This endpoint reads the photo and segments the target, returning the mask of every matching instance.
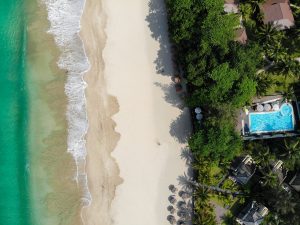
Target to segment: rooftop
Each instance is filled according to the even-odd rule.
[[[271,23],[277,26],[282,29],[287,28],[288,28],[294,25],[294,18],[288,0],[267,0],[261,7],[262,13],[263,11],[264,17],[263,22],[266,24]]]
[[[252,201],[246,206],[238,216],[237,218],[237,222],[244,225],[258,225],[262,223],[264,218],[268,213],[268,209],[263,205],[256,202],[257,201]]]
[[[240,28],[239,27],[236,31],[235,29],[235,40],[241,43],[242,44],[246,44],[248,38],[247,35],[246,31],[244,27]]]
[[[227,13],[238,13],[239,9],[238,8],[238,1],[232,0],[225,0],[224,3],[224,11]]]
[[[277,161],[272,162],[272,168],[273,174],[274,172],[277,176],[279,180],[280,184],[283,183],[283,182],[287,176],[287,172],[288,172],[283,166],[283,161],[279,160]]]
[[[238,183],[242,185],[247,184],[255,172],[256,170],[256,166],[251,156],[247,155],[248,156],[238,158],[232,163],[231,170],[231,179]]]

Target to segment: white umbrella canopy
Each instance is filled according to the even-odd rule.
[[[274,104],[272,108],[274,109],[272,110],[278,111],[279,109],[279,105],[278,104]]]
[[[202,111],[200,107],[196,107],[198,108],[195,108],[195,113],[200,114]]]
[[[271,109],[271,105],[269,104],[265,104],[264,107],[265,112],[266,111],[270,111]]]
[[[264,109],[264,107],[260,104],[258,104],[256,108],[258,112],[262,112]]]
[[[201,120],[203,117],[203,115],[201,114],[197,114],[196,117],[197,120]]]

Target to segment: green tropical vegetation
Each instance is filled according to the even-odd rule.
[[[194,161],[193,166],[197,175],[196,182],[201,185],[195,185],[194,225],[215,225],[216,221],[212,201],[230,209],[222,224],[235,224],[234,219],[236,209],[240,209],[247,199],[254,199],[264,204],[269,208],[270,212],[264,222],[266,224],[300,224],[300,199],[299,194],[286,192],[281,186],[280,180],[272,170],[271,163],[277,160],[282,160],[286,169],[292,171],[300,168],[300,138],[287,138],[247,142],[243,142],[240,136],[235,129],[235,120],[238,110],[244,106],[249,105],[255,96],[261,96],[280,92],[288,99],[292,99],[294,95],[293,86],[299,85],[300,65],[296,58],[300,57],[300,0],[290,0],[295,20],[295,26],[290,29],[278,31],[273,25],[263,25],[262,16],[259,6],[264,0],[240,0],[240,12],[243,19],[243,24],[247,31],[248,39],[246,46],[235,41],[235,30],[240,24],[240,15],[224,13],[224,0],[166,0],[170,38],[173,46],[176,64],[188,82],[189,94],[186,100],[187,105],[191,107],[201,106],[204,117],[201,123],[195,122],[195,130],[189,141],[189,146],[193,154]],[[236,156],[250,154],[258,165],[258,178],[256,183],[241,187],[232,182],[227,178],[229,165]],[[217,190],[223,189],[244,193],[238,196],[223,193]],[[210,189],[211,185],[220,189]]]

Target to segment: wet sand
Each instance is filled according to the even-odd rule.
[[[88,176],[88,184],[89,190],[92,196],[92,201],[89,206],[83,208],[82,213],[84,224],[89,225],[108,225],[112,224],[111,217],[111,206],[115,193],[115,187],[123,181],[119,176],[119,170],[115,161],[111,156],[111,152],[115,147],[119,139],[119,134],[114,131],[115,124],[111,117],[118,111],[119,107],[116,99],[107,93],[106,82],[106,78],[104,75],[104,69],[105,67],[102,56],[102,52],[106,42],[104,30],[106,23],[106,16],[102,7],[101,1],[93,0],[87,0],[81,22],[81,31],[80,35],[83,40],[86,52],[91,66],[89,71],[85,75],[85,80],[88,85],[86,89],[87,108],[89,127],[86,137],[87,159],[86,171]]]

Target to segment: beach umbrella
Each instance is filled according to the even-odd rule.
[[[174,224],[176,221],[175,217],[173,215],[169,215],[167,218],[168,221],[172,224]]]
[[[274,111],[278,111],[279,109],[279,105],[278,104],[274,104],[272,108],[273,108]]]
[[[179,201],[177,204],[178,207],[181,208],[186,208],[187,206],[186,202],[182,201]]]
[[[258,112],[262,112],[264,109],[264,107],[260,104],[258,104],[256,108]]]
[[[264,107],[265,112],[266,111],[270,111],[271,109],[271,105],[269,104],[265,104]]]
[[[196,107],[195,109],[195,113],[200,114],[202,111],[200,107]]]
[[[169,190],[173,193],[174,193],[178,190],[177,189],[172,183],[170,186],[169,184]]]
[[[197,120],[201,120],[203,117],[203,115],[201,114],[197,114],[196,117]]]
[[[181,199],[185,199],[184,200],[190,197],[191,196],[187,193],[183,193],[181,197],[183,198]]]
[[[170,195],[168,199],[171,204],[175,204],[177,201],[174,195],[171,195],[171,197]]]
[[[171,205],[167,207],[168,211],[170,211],[171,214],[174,214],[176,210],[172,205]]]

